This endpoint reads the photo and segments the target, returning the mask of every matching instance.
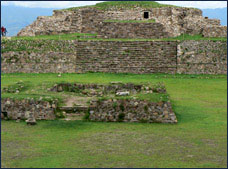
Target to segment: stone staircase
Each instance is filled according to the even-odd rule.
[[[82,120],[85,114],[89,109],[89,106],[77,105],[79,106],[69,107],[61,107],[59,108],[63,113],[64,111],[63,115],[64,113],[65,117],[63,120],[69,121],[72,120]]]
[[[68,99],[66,101],[66,105],[58,108],[60,109],[58,110],[62,111],[65,117],[63,120],[69,121],[72,120],[82,120],[86,112],[90,109],[92,109],[93,108],[88,106],[87,99],[89,98],[83,97],[78,96],[76,97],[68,97]]]

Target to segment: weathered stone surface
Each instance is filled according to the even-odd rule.
[[[105,22],[103,23],[98,25],[98,33],[101,37],[106,38],[145,38],[143,39],[152,38],[165,38],[170,37],[169,33],[165,31],[165,30],[164,26],[160,23],[125,23],[109,22]]]
[[[102,72],[125,73],[176,73],[176,52],[177,42],[157,41],[150,41],[152,42],[144,41],[129,41],[125,42],[119,41],[88,41],[87,43],[79,41],[78,44],[76,70],[77,73],[93,71],[91,72]]]
[[[177,72],[179,73],[192,74],[226,74],[227,72],[227,42],[225,41],[195,41],[191,40],[193,41],[184,41],[180,43],[179,42],[177,53]]]
[[[5,114],[1,113],[1,119],[4,119],[4,115]]]
[[[20,72],[27,73],[74,73],[97,72],[128,73],[181,73],[190,73],[197,74],[201,73],[208,74],[226,74],[227,70],[226,66],[227,45],[225,41],[212,41],[208,40],[196,41],[184,41],[180,42],[174,41],[97,41],[54,41],[50,40],[30,41],[21,40],[13,41],[14,40],[2,43],[2,48],[7,49],[7,52],[3,52],[1,56],[2,58],[1,67],[2,73],[16,73]],[[22,46],[27,46],[21,51],[14,51],[17,50],[21,50]],[[50,49],[48,46],[50,44]]]
[[[213,26],[209,26],[205,28],[204,28],[202,33],[204,37],[227,37],[227,26],[215,26],[211,27]]]
[[[155,92],[156,93],[166,93],[166,90],[163,84],[161,83],[159,83],[152,87],[150,87],[142,85],[130,83],[123,84],[123,83],[103,85],[99,84],[87,84],[73,83],[75,84],[67,83],[61,83],[53,86],[50,90],[50,91],[57,92],[63,92],[63,91],[80,93],[87,96],[101,96],[109,94],[123,95],[127,95],[134,94],[138,92],[142,92],[147,93],[148,91],[151,93]]]
[[[143,16],[145,11],[149,12],[149,19],[154,19],[157,24],[163,25],[164,31],[159,30],[159,32],[167,32],[169,36],[178,36],[184,33],[189,34],[201,34],[204,29],[208,26],[214,27],[220,25],[220,21],[216,19],[207,19],[202,16],[202,11],[198,9],[186,8],[179,8],[167,7],[147,9],[137,7],[133,9],[117,9],[115,8],[107,10],[98,10],[94,8],[83,8],[73,11],[63,11],[53,10],[53,16],[45,16],[39,17],[32,24],[21,30],[18,34],[18,36],[31,36],[47,34],[72,33],[76,32],[81,33],[100,33],[100,27],[102,26],[102,22],[106,20],[146,20]],[[128,30],[129,37],[136,37],[129,32],[135,33],[137,29],[142,32],[146,29],[137,26],[136,30],[133,28]],[[115,27],[115,24],[105,24],[106,28],[105,29],[108,36],[109,30]],[[147,30],[143,36],[149,35],[152,33]],[[105,34],[104,30],[101,34]]]
[[[158,123],[177,123],[177,119],[172,109],[170,102],[163,102],[155,103],[147,101],[135,100],[124,100],[120,99],[122,100],[109,100],[99,101],[96,103],[96,107],[91,111],[90,112],[89,119],[92,121],[96,121],[117,122],[137,122]]]
[[[36,120],[35,117],[34,112],[29,112],[28,115],[28,119],[26,121],[27,124],[30,125],[35,125],[36,124]]]
[[[77,25],[78,19],[77,20],[74,19],[78,17],[78,14],[73,12],[67,11],[53,11],[53,16],[39,16],[36,21],[35,21],[30,25],[29,25],[21,30],[18,34],[18,36],[26,36],[45,35],[53,34],[66,33],[71,33],[72,29],[71,30],[71,26],[73,23],[73,21],[76,26]],[[78,30],[78,28],[79,27],[75,26],[74,31],[74,32]]]
[[[38,101],[25,99],[21,100],[15,100],[7,98],[8,99],[1,99],[1,112],[6,112],[7,114],[7,118],[15,120],[20,119],[27,120],[25,119],[33,118],[33,116],[35,120],[53,120],[55,119],[55,114],[54,112],[55,108],[49,107],[49,102],[45,101]],[[52,104],[56,106],[57,102]],[[11,102],[10,103],[10,104],[7,103]],[[35,121],[34,120],[30,120],[33,121]]]
[[[129,91],[124,91],[126,92],[117,92],[116,95],[119,96],[126,96],[130,94]]]
[[[35,125],[37,120],[51,120],[56,118],[54,117],[62,118],[66,117],[66,120],[75,120],[82,119],[82,117],[95,121],[109,121],[118,122],[122,121],[127,122],[148,122],[150,123],[154,122],[165,123],[177,123],[177,120],[170,104],[168,94],[165,101],[161,101],[163,97],[157,98],[155,102],[137,99],[138,98],[129,96],[128,98],[122,97],[121,99],[113,97],[115,93],[125,96],[139,93],[142,94],[149,92],[161,93],[166,94],[166,90],[163,83],[159,83],[148,86],[145,84],[122,83],[98,84],[81,84],[77,83],[73,84],[65,83],[60,83],[48,90],[56,92],[60,92],[64,91],[85,94],[86,96],[91,95],[90,90],[93,91],[92,96],[108,96],[101,99],[97,98],[90,101],[88,105],[76,105],[75,102],[72,106],[66,107],[57,107],[57,102],[52,100],[52,102],[30,99],[17,100],[6,98],[1,100],[1,112],[2,110],[1,118],[4,119],[4,118],[16,120],[18,122],[21,120],[26,120],[26,123],[30,125]],[[56,108],[58,111],[55,115]]]

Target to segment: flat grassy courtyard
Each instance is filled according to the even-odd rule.
[[[134,168],[147,167],[151,168],[156,167],[170,167],[174,168],[189,167],[223,168],[227,167],[227,76],[223,75],[177,75],[155,74],[142,75],[124,74],[95,73],[81,74],[64,74],[60,77],[56,74],[22,74],[2,74],[1,81],[2,88],[12,85],[21,80],[29,84],[26,91],[23,91],[18,94],[2,94],[2,97],[28,98],[35,97],[61,97],[57,95],[53,96],[43,90],[58,82],[102,83],[108,83],[112,81],[130,82],[137,83],[150,83],[163,82],[165,85],[178,120],[178,124],[164,124],[132,123],[115,123],[75,121],[64,121],[60,120],[50,121],[38,121],[38,124],[34,126],[27,126],[25,122],[16,123],[15,121],[1,121],[1,157],[2,167],[56,168],[83,167],[130,167]]]

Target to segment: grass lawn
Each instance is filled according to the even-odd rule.
[[[33,90],[33,96],[38,95],[43,86],[50,86],[55,83],[64,81],[71,82],[94,83],[107,83],[113,81],[140,83],[150,82],[148,83],[163,82],[165,85],[178,119],[178,124],[174,125],[170,124],[123,123],[88,122],[78,121],[69,121],[69,122],[57,120],[53,121],[39,121],[37,126],[27,126],[25,122],[5,121],[1,121],[1,157],[2,167],[56,167],[60,168],[65,167],[158,167],[188,167],[225,168],[227,165],[227,76],[223,75],[178,75],[152,74],[144,75],[122,74],[95,73],[81,74],[63,74],[60,78],[55,74],[16,74],[2,74],[1,82],[2,88],[7,86],[12,85],[21,80],[30,84],[29,90]]]

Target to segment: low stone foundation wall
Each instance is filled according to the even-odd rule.
[[[101,96],[109,94],[115,94],[118,92],[124,91],[128,91],[130,95],[131,94],[135,94],[139,92],[150,93],[166,93],[166,90],[164,85],[159,83],[153,86],[154,87],[144,85],[129,83],[124,84],[122,83],[112,83],[107,85],[95,84],[81,84],[77,83],[73,84],[69,83],[61,83],[53,86],[50,90],[50,91],[57,92],[73,92],[80,93],[87,96]]]
[[[89,113],[89,119],[92,121],[118,122],[138,122],[159,123],[177,123],[177,120],[175,115],[172,109],[170,102],[161,102],[155,103],[147,101],[133,100],[127,100],[120,99],[118,100],[112,99],[108,100],[107,100],[95,102],[90,105],[94,107]]]
[[[21,119],[25,120],[28,119],[29,113],[32,112],[33,112],[34,115],[36,120],[54,120],[55,118],[55,114],[54,112],[57,106],[57,103],[54,102],[50,104],[48,101],[36,101],[32,99],[30,100],[26,99],[20,100],[16,100],[7,98],[5,99],[1,99],[1,112],[4,116],[4,118],[16,120],[17,119]]]
[[[204,37],[227,37],[227,26],[212,26],[214,27],[210,26],[212,27],[206,27],[204,28],[202,33]]]
[[[63,99],[64,104],[57,104],[58,100],[46,101],[42,100],[42,96],[38,101],[33,98],[20,100],[8,98],[1,99],[1,119],[10,119],[20,121],[20,119],[25,120],[29,123],[35,124],[36,120],[52,120],[56,118],[64,118],[68,120],[68,116],[75,117],[80,116],[84,118],[93,121],[127,122],[170,123],[177,123],[176,117],[172,109],[169,96],[163,83],[147,84],[139,84],[115,82],[111,82],[110,84],[95,84],[65,83],[56,84],[51,88],[46,89],[55,92],[66,92],[62,95],[68,95],[69,97]],[[16,84],[5,87],[2,90],[3,93],[13,93],[18,96],[27,90],[27,86],[26,83],[18,82]],[[74,96],[69,94],[68,92],[75,92]]]

